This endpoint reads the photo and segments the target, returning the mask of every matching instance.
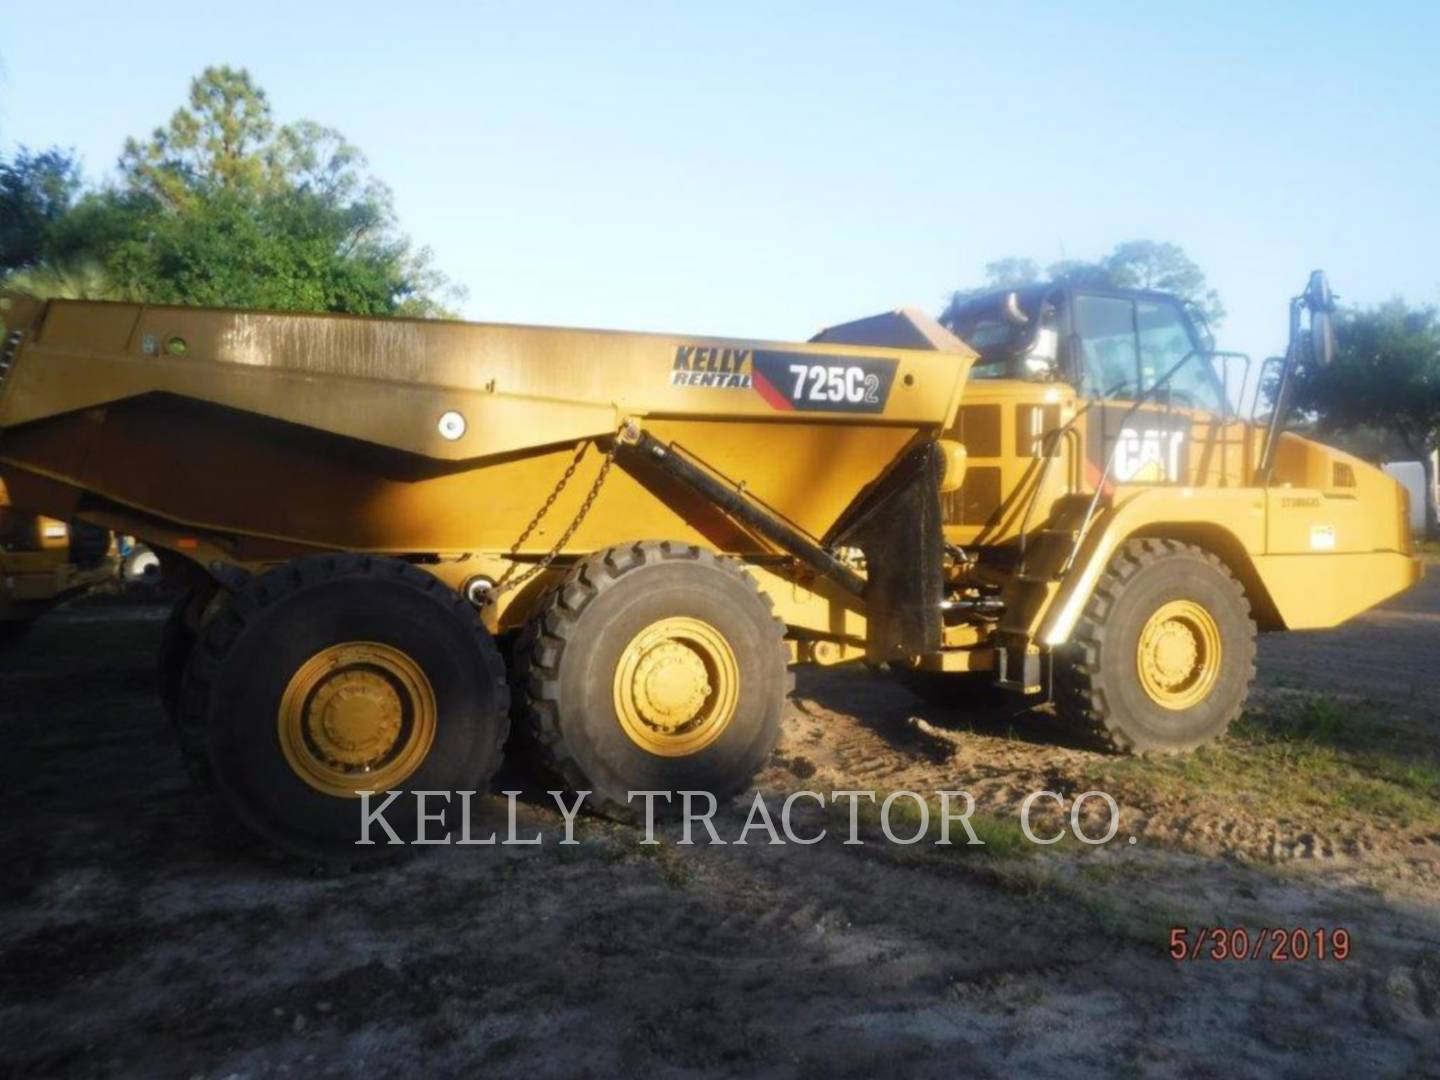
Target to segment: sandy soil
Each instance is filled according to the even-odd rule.
[[[547,835],[540,847],[433,849],[420,859],[348,876],[315,876],[241,857],[218,836],[203,802],[190,790],[152,690],[151,662],[163,609],[81,603],[54,614],[0,663],[0,711],[6,734],[0,844],[0,1075],[250,1075],[485,1071],[499,1075],[999,1075],[1019,1071],[1184,1076],[1440,1075],[1440,901],[1431,838],[1378,829],[1369,837],[1328,837],[1311,822],[1256,821],[1244,812],[1127,804],[1116,844],[1008,860],[960,848],[847,845],[722,847],[642,846],[634,829],[585,820],[577,847],[557,846],[561,821],[540,792],[522,807],[522,823]],[[959,727],[862,670],[805,673],[780,751],[759,782],[773,805],[796,788],[971,789],[985,808],[1005,814],[1037,786],[1069,792],[1107,758],[1038,717],[982,717]],[[1301,682],[1395,707],[1433,731],[1440,709],[1432,663],[1440,653],[1440,579],[1338,632],[1265,640],[1262,695],[1295,694]],[[1347,928],[1353,945],[1347,961],[1170,961],[1167,928],[1211,926]],[[744,806],[716,819],[722,837],[738,836]]]

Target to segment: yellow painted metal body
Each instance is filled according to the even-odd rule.
[[[115,580],[119,567],[119,559],[113,544],[103,557],[93,564],[81,566],[72,561],[70,550],[70,528],[64,521],[27,512],[12,506],[4,482],[0,479],[0,622],[31,619],[63,600],[90,588]]]
[[[656,438],[682,449],[803,530],[818,537],[909,448],[935,437],[954,415],[974,354],[955,339],[951,351],[797,344],[516,326],[265,313],[11,298],[6,323],[24,335],[0,386],[0,472],[23,503],[122,529],[205,565],[216,559],[253,569],[308,551],[335,549],[424,556],[430,569],[452,584],[546,553],[579,510],[604,457],[596,445],[632,418]],[[562,558],[650,536],[691,542],[767,564],[787,579],[797,576],[792,561],[672,479],[617,467]],[[490,612],[501,629],[521,621],[548,580],[544,576]],[[512,551],[517,539],[572,463],[575,475],[526,544]],[[817,367],[857,379],[807,380]]]
[[[1263,629],[1300,629],[1333,626],[1411,586],[1421,575],[1421,564],[1412,555],[1404,488],[1382,471],[1346,453],[1290,433],[1282,434],[1273,483],[1263,488],[1253,483],[1265,432],[1262,425],[1176,411],[1182,455],[1165,438],[1148,434],[1162,410],[1143,407],[1126,425],[1132,441],[1127,479],[1111,475],[1089,521],[1085,520],[1101,471],[1094,447],[1098,414],[1065,385],[998,380],[971,382],[948,437],[966,443],[969,467],[961,490],[945,498],[947,539],[959,545],[1013,546],[1045,529],[1080,535],[1031,556],[1029,569],[1040,577],[1053,572],[1058,581],[1006,583],[1009,608],[1003,627],[1054,647],[1066,641],[1099,576],[1120,544],[1136,535],[1164,536],[1191,541],[1222,556],[1246,586]],[[1046,555],[1076,553],[1063,575],[1063,558],[1045,566]],[[1046,440],[1042,437],[1068,425],[1064,438]],[[1051,445],[1055,456],[1046,469],[1043,455]]]
[[[1404,588],[1419,576],[1404,520],[1403,488],[1347,454],[1286,434],[1271,487],[1253,484],[1262,433],[1255,425],[1194,414],[1186,421],[1183,465],[1170,461],[1171,442],[1147,442],[1153,409],[1140,410],[1131,467],[1108,481],[1093,514],[1085,513],[1099,478],[1091,445],[1095,416],[1066,384],[967,379],[975,354],[940,330],[910,348],[822,343],[800,345],[672,335],[9,299],[2,318],[17,342],[0,360],[0,475],[27,509],[120,529],[207,566],[213,559],[254,569],[309,551],[339,549],[413,556],[452,586],[547,553],[579,510],[602,463],[601,442],[629,419],[694,457],[812,536],[820,537],[912,447],[939,438],[946,453],[942,497],[946,541],[972,551],[1005,553],[1026,540],[1033,582],[1007,572],[1005,558],[978,562],[983,579],[1002,585],[1008,608],[1000,624],[944,626],[945,651],[915,661],[934,670],[985,670],[997,631],[1045,646],[1066,641],[1091,588],[1120,543],[1138,534],[1187,538],[1220,554],[1243,581],[1264,627],[1331,626]],[[864,654],[865,607],[667,476],[617,467],[557,563],[641,537],[689,541],[744,558],[791,630],[796,658],[829,663]],[[518,626],[554,575],[546,573],[486,612],[495,629]],[[645,703],[644,678],[627,690],[639,721],[654,728],[680,706]],[[872,406],[844,371],[888,371],[885,396]],[[514,543],[571,466],[575,475],[523,546]],[[813,365],[841,371],[839,380],[806,381]]]

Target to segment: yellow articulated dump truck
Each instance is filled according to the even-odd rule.
[[[1253,673],[1255,631],[1331,626],[1414,582],[1404,491],[1376,468],[1282,431],[1289,372],[1328,357],[1330,299],[1319,274],[1291,306],[1292,350],[1275,372],[1282,398],[1267,425],[1237,419],[1227,367],[1174,297],[1044,287],[977,298],[957,324],[968,344],[922,315],[902,311],[828,329],[806,344],[563,329],[6,298],[0,370],[0,471],[17,506],[139,537],[195,583],[167,627],[161,665],[167,700],[192,770],[250,830],[299,852],[330,854],[354,844],[359,792],[481,789],[497,767],[512,722],[562,783],[613,809],[639,790],[740,792],[771,754],[792,684],[790,664],[864,659],[960,706],[974,693],[1053,694],[1058,709],[1132,751],[1181,751],[1218,736],[1241,708]],[[419,800],[399,799],[386,819],[403,826]]]
[[[59,603],[95,587],[115,582],[120,577],[122,558],[115,540],[108,531],[82,522],[67,522],[18,510],[10,504],[5,486],[0,480],[0,646],[20,639],[40,616]]]

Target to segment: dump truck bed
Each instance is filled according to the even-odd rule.
[[[634,418],[817,537],[920,436],[932,437],[953,418],[974,354],[939,327],[926,327],[925,349],[826,343],[800,344],[709,337],[469,323],[9,298],[5,355],[0,358],[0,467],[17,499],[59,516],[106,507],[214,536],[257,559],[293,546],[413,553],[507,550],[571,465],[575,481],[553,511],[562,520],[599,470],[601,454],[581,444],[612,435],[625,417]],[[721,516],[640,476],[614,480],[571,546],[581,552],[639,534],[691,539],[725,550],[765,549]],[[539,529],[519,551],[545,550],[556,536]]]

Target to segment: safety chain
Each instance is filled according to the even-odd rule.
[[[610,470],[627,428],[622,427],[612,439],[595,480],[571,523],[549,551],[541,560],[518,577],[511,579],[520,565],[514,560],[521,547],[543,520],[573,477],[589,446],[597,440],[591,440],[582,444],[563,473],[559,481],[508,553],[509,566],[489,592],[488,599],[492,600],[503,592],[519,587],[548,569],[584,521],[597,498]]]

